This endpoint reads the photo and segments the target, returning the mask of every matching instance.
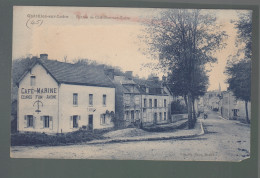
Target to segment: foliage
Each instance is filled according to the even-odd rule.
[[[251,68],[252,46],[252,16],[251,12],[247,12],[249,13],[241,13],[239,14],[239,18],[237,21],[233,21],[234,24],[235,22],[235,27],[237,30],[237,38],[236,40],[237,46],[241,45],[236,56],[230,56],[230,59],[229,59],[227,64],[225,73],[229,76],[226,82],[229,84],[229,88],[227,89],[231,90],[236,98],[245,101],[246,116],[247,122],[249,122],[248,111],[248,102],[251,101],[251,72],[252,66]],[[243,53],[242,59],[240,58],[241,56],[241,50]]]
[[[175,101],[174,100],[171,104],[171,114],[185,114],[189,111],[187,111],[187,106],[186,106],[182,104],[181,104],[179,100]]]
[[[240,43],[245,45],[245,47],[242,51],[242,49],[238,50],[244,52],[246,58],[251,58],[252,54],[252,12],[248,12],[246,13],[239,13],[239,20],[235,21],[231,21],[234,23],[235,27],[237,30],[237,37],[236,42],[238,47]]]
[[[159,16],[154,18],[150,24],[148,24],[145,30],[147,34],[142,37],[149,46],[148,51],[154,55],[154,57],[158,56],[161,68],[168,72],[173,88],[176,92],[176,95],[187,96],[188,102],[189,128],[193,126],[189,125],[192,121],[192,103],[196,97],[203,95],[207,89],[208,81],[208,77],[204,69],[204,64],[211,63],[218,61],[213,55],[216,50],[224,48],[226,44],[222,42],[227,36],[225,32],[221,30],[221,26],[216,24],[216,17],[212,14],[207,13],[197,9],[171,9],[169,10],[161,10]]]
[[[18,90],[17,83],[22,76],[25,72],[32,64],[35,59],[35,57],[31,58],[25,58],[17,59],[12,61],[12,85],[11,83],[12,89],[12,101],[18,100],[17,99],[17,94]]]
[[[252,99],[250,98],[251,92],[251,60],[243,60],[237,63],[229,63],[229,64],[226,68],[226,74],[228,74],[228,77],[227,82],[229,85],[228,89],[232,91],[237,99],[243,100],[248,102],[249,101]]]
[[[93,140],[96,139],[102,139],[103,137],[103,133],[101,132],[96,133],[96,132],[81,130],[80,130],[73,132],[64,134],[48,135],[44,133],[37,133],[33,132],[23,133],[16,133],[11,135],[11,145],[14,146],[20,146],[39,145],[49,145],[53,146],[60,145],[71,144],[80,143]]]

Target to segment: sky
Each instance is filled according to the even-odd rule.
[[[144,49],[148,47],[138,36],[143,35],[144,26],[142,24],[143,21],[152,17],[158,15],[158,9],[142,8],[100,8],[78,7],[59,7],[15,6],[13,20],[13,60],[16,59],[29,56],[38,56],[43,53],[47,53],[50,59],[62,61],[72,62],[76,59],[88,59],[97,61],[98,63],[102,63],[120,67],[124,71],[133,71],[134,75],[142,77],[146,77],[155,71],[148,68],[142,68],[143,64],[150,63],[157,63],[157,59],[153,59],[150,55],[144,55],[140,49]],[[218,89],[220,84],[222,90],[226,90],[227,86],[225,83],[226,77],[224,72],[228,56],[236,53],[236,44],[235,46],[236,31],[233,25],[230,21],[237,19],[237,14],[236,10],[204,10],[204,12],[212,13],[216,13],[217,23],[222,25],[222,29],[225,30],[229,38],[225,41],[227,44],[226,48],[213,54],[218,60],[218,62],[206,67],[212,71],[209,74],[209,80],[210,84],[208,90],[213,90]],[[163,73],[157,72],[158,76],[162,77]],[[36,16],[41,14],[41,17]]]

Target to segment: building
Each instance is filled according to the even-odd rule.
[[[140,121],[142,116],[141,114],[142,110],[141,101],[141,94],[136,83],[133,80],[132,73],[131,71],[127,71],[125,75],[115,75],[114,70],[110,69],[112,70],[109,70],[108,74],[111,80],[114,84],[116,88],[116,115],[118,119],[119,122],[121,121],[121,123],[119,123],[119,127],[125,127],[133,123],[139,122]]]
[[[141,94],[142,108],[142,123],[145,125],[158,124],[162,123],[166,123],[169,121],[170,115],[170,106],[172,99],[172,97],[167,89],[163,84],[163,81],[159,81],[159,77],[153,77],[153,78],[145,80],[139,79],[134,79],[138,86]]]
[[[159,77],[155,77],[152,79],[140,79],[132,76],[132,71],[128,71],[124,74],[116,74],[113,69],[109,69],[106,73],[110,78],[113,82],[116,88],[116,115],[122,123],[118,124],[122,126],[127,126],[131,124],[137,124],[148,125],[161,123],[165,123],[168,121],[169,113],[169,106],[172,96],[168,94],[170,92],[163,85],[163,81],[159,81]]]
[[[220,104],[220,112],[221,116],[227,119],[243,120],[246,121],[246,115],[245,102],[241,100],[236,99],[232,92],[230,91],[223,91],[222,94],[222,98]],[[250,120],[251,116],[251,114],[250,116],[251,110],[251,104],[252,103],[248,102],[248,116]]]
[[[36,59],[35,61],[23,75],[17,84],[18,86],[18,112],[17,127],[18,131],[26,131],[52,133],[58,133],[75,131],[81,129],[106,129],[114,126],[111,120],[115,112],[115,88],[113,84],[104,72],[103,68],[96,67],[96,68],[86,66],[60,62],[58,61],[48,60],[48,54],[41,54],[40,59]]]

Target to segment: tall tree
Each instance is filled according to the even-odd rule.
[[[227,89],[231,90],[236,98],[245,101],[246,119],[248,123],[250,122],[248,114],[248,104],[251,100],[251,68],[252,46],[252,16],[251,12],[246,12],[248,13],[239,13],[238,15],[239,17],[237,21],[233,21],[234,25],[237,30],[237,35],[236,42],[238,47],[238,52],[236,56],[231,56],[231,57],[228,61],[226,68],[226,71],[225,71],[228,76],[227,83],[229,84],[229,88]]]
[[[159,56],[159,63],[162,68],[166,69],[175,80],[174,84],[180,95],[187,96],[189,129],[193,127],[192,106],[193,92],[196,87],[196,82],[194,77],[197,66],[203,66],[207,63],[216,62],[217,59],[212,56],[215,51],[224,47],[223,39],[226,35],[225,32],[220,30],[220,26],[216,24],[216,17],[206,11],[194,9],[186,10],[188,9],[170,9],[166,10],[161,10],[159,15],[152,20],[151,24],[148,24],[145,30],[147,32],[144,38],[149,46],[149,52]],[[181,77],[176,77],[173,75],[178,75]]]
[[[246,119],[249,124],[250,121],[248,115],[248,103],[251,99],[251,91],[250,93],[251,87],[251,60],[243,60],[236,63],[229,63],[229,64],[226,68],[226,72],[228,75],[227,84],[228,82],[229,86],[228,89],[231,90],[236,98],[241,100],[245,101]]]

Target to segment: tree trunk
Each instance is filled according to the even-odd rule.
[[[191,123],[193,123],[192,114],[192,97],[190,91],[188,94],[188,128],[191,129],[193,128],[193,124]]]
[[[192,100],[193,114],[193,125],[195,125],[196,119],[196,112],[195,108],[194,99]]]
[[[247,123],[251,123],[250,122],[248,115],[248,101],[245,101],[245,104],[246,116]]]
[[[184,99],[186,107],[187,109],[188,107],[187,95],[184,95]]]

